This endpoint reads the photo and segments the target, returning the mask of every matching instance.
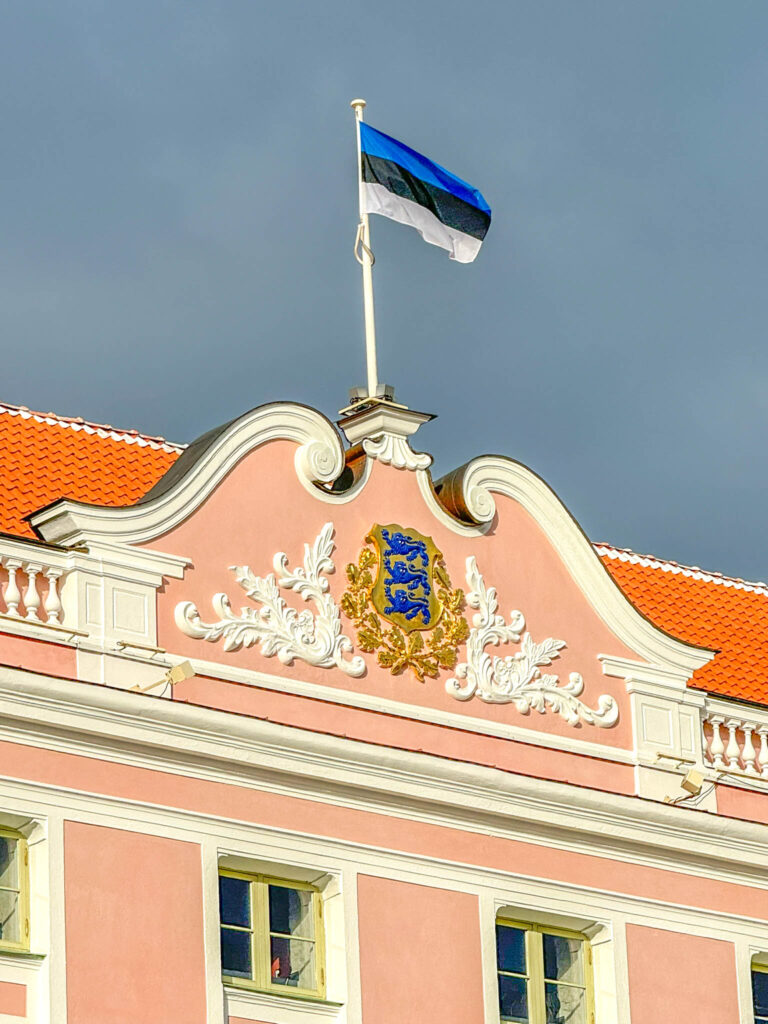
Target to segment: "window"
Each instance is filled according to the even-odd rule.
[[[496,923],[497,964],[500,1020],[514,1024],[591,1024],[593,1017],[591,979],[591,953],[588,941],[576,933],[498,919]]]
[[[0,828],[0,950],[23,950],[29,947],[28,884],[28,860],[26,840],[21,834],[7,829]]]
[[[219,882],[222,971],[225,981],[275,993],[323,998],[325,989],[324,953],[321,898],[318,890],[309,884],[226,871],[219,874]]]
[[[757,965],[753,964],[752,969],[752,983],[753,1007],[755,1024],[768,1024],[768,966]]]

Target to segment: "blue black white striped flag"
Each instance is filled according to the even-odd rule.
[[[360,130],[363,212],[379,214],[416,228],[427,242],[448,249],[451,259],[465,263],[474,261],[490,225],[491,211],[482,194],[469,184],[397,140],[361,121]]]

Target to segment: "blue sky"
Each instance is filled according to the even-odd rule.
[[[768,577],[765,518],[768,415],[768,117],[768,6],[763,1],[479,0],[470,6],[447,0],[265,4],[256,0],[23,1],[4,6],[0,53],[0,326],[2,333],[0,400],[131,427],[183,441],[264,401],[295,398],[333,415],[364,376],[360,282],[352,251],[356,219],[354,129],[349,99],[365,96],[368,119],[482,189],[493,210],[493,226],[475,264],[458,266],[408,228],[373,218],[380,374],[407,404],[439,414],[418,438],[436,457],[438,474],[484,452],[506,453],[533,467],[553,486],[592,538],[755,579]]]

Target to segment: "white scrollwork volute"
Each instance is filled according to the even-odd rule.
[[[468,510],[477,523],[487,523],[492,521],[496,513],[496,504],[492,494],[487,488],[481,485],[473,485],[466,490],[466,502]]]
[[[565,641],[549,638],[540,643],[535,643],[525,630],[525,621],[522,612],[511,611],[509,623],[498,613],[498,604],[495,588],[487,588],[473,556],[467,559],[468,604],[477,610],[467,643],[467,661],[457,665],[456,676],[446,682],[446,691],[457,700],[467,700],[475,696],[488,703],[513,703],[519,712],[527,713],[532,709],[544,714],[548,706],[573,726],[582,721],[604,728],[614,725],[618,719],[618,706],[610,695],[600,695],[594,710],[578,699],[584,688],[583,677],[578,673],[571,673],[567,683],[561,683],[557,675],[542,674],[541,668],[550,665],[565,645]],[[486,646],[520,642],[520,651],[503,657],[489,655]]]
[[[295,455],[295,466],[298,477],[307,483],[332,483],[340,474],[344,467],[343,452],[337,439],[333,438],[334,443],[329,443],[326,438],[309,441],[297,448]]]
[[[376,437],[363,439],[363,449],[367,455],[385,464],[390,464],[396,468],[414,470],[427,470],[432,462],[432,456],[426,453],[415,452],[411,447],[406,437],[389,433],[384,433]]]
[[[330,522],[325,525],[312,545],[304,544],[304,568],[289,569],[286,553],[276,553],[273,563],[274,572],[259,578],[246,566],[232,566],[236,581],[259,608],[242,608],[238,616],[233,611],[228,597],[224,593],[215,594],[211,602],[220,621],[209,623],[203,622],[194,602],[180,602],[174,610],[177,627],[188,636],[212,642],[224,639],[223,650],[231,651],[260,644],[262,655],[275,656],[284,664],[290,665],[296,658],[318,667],[337,667],[350,676],[359,677],[365,672],[365,663],[361,656],[344,657],[353,650],[352,640],[342,632],[339,609],[330,593],[326,574],[335,568],[332,559],[334,526]],[[287,605],[280,593],[281,586],[315,605],[316,613],[309,609],[299,611]]]

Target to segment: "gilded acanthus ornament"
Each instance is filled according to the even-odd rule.
[[[264,577],[256,576],[248,566],[232,566],[236,581],[259,608],[242,608],[238,616],[233,611],[228,597],[224,593],[215,594],[211,602],[220,620],[212,623],[203,622],[194,603],[182,602],[175,609],[175,623],[186,635],[211,642],[224,638],[223,650],[231,651],[260,644],[262,654],[268,657],[275,656],[284,664],[291,664],[296,658],[318,667],[337,667],[350,676],[359,677],[365,672],[365,662],[359,655],[349,658],[344,656],[353,650],[352,641],[342,631],[339,609],[330,593],[326,574],[333,571],[333,523],[325,525],[312,545],[304,544],[304,568],[289,569],[286,553],[276,553],[273,563],[274,572]],[[287,605],[280,592],[281,587],[314,604],[317,612],[306,609],[299,611]]]
[[[342,598],[341,608],[357,627],[357,643],[365,653],[375,653],[379,664],[396,675],[409,668],[421,682],[427,676],[436,678],[440,669],[451,669],[457,664],[457,647],[467,639],[469,628],[463,615],[464,593],[453,589],[441,554],[431,539],[418,531],[391,524],[386,526],[375,525],[366,537],[369,547],[362,548],[357,564],[351,562],[346,569],[349,586]]]
[[[513,703],[520,712],[527,713],[532,709],[544,714],[548,706],[573,726],[583,721],[602,728],[614,725],[618,718],[618,706],[610,695],[599,695],[596,709],[592,709],[578,699],[584,688],[584,681],[579,673],[571,673],[567,683],[561,683],[557,675],[542,674],[541,668],[550,665],[565,645],[565,641],[549,638],[540,643],[534,642],[525,628],[524,615],[518,611],[512,611],[508,623],[499,612],[495,588],[487,588],[473,556],[467,559],[468,605],[477,609],[467,642],[467,660],[456,667],[456,676],[446,682],[446,691],[458,700],[467,700],[475,696],[488,703]],[[485,649],[489,645],[519,643],[520,651],[504,657],[490,656]]]

